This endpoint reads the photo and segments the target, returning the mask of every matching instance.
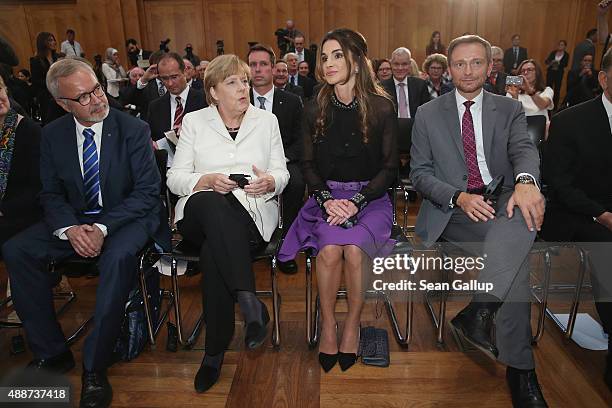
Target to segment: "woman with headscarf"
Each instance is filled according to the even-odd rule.
[[[113,48],[107,48],[105,55],[106,59],[102,65],[102,72],[106,80],[107,86],[107,94],[111,95],[114,99],[119,97],[119,90],[120,86],[123,81],[128,81],[128,77],[126,72],[119,61],[119,55],[117,50]]]

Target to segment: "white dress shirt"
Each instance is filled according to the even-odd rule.
[[[274,87],[272,85],[272,87],[266,94],[262,95],[258,94],[257,92],[253,87],[253,100],[255,107],[259,108],[260,106],[259,97],[263,97],[266,99],[264,103],[265,107],[265,111],[272,112],[273,104],[274,91]]]
[[[177,104],[176,97],[179,96],[181,100],[181,103],[183,107],[183,111],[184,111],[186,104],[186,102],[190,87],[189,89],[188,85],[181,93],[180,95],[176,95],[170,94],[170,113],[171,115],[169,129],[173,128],[176,110]]]
[[[294,85],[294,86],[298,86],[299,85],[299,81],[298,72],[297,72],[293,75],[289,74],[289,78],[288,82]],[[295,78],[295,83],[294,81]]]
[[[295,53],[297,54],[298,58],[298,64],[304,61],[304,51],[302,48],[302,51],[298,52],[297,49]]]
[[[394,76],[393,78],[396,91],[397,92],[398,92],[402,89],[398,85],[399,83],[403,83],[406,85],[403,87],[404,91],[406,100],[406,106],[408,117],[409,118],[411,118],[410,107],[408,88],[408,79],[407,81],[408,76],[406,76],[402,81],[398,81]],[[398,105],[398,119],[400,116],[400,110]],[[399,105],[399,96],[398,94],[397,102]]]
[[[61,52],[63,53],[67,56],[76,56],[81,57],[83,50],[80,44],[76,41],[72,44],[67,40],[66,40],[62,42],[61,47]]]
[[[77,150],[81,174],[82,176],[84,171],[83,164],[83,147],[85,139],[83,132],[86,127],[79,123],[75,117]],[[100,156],[103,125],[103,120],[89,127],[94,133],[94,140],[96,147],[99,162],[101,158]],[[69,240],[65,233],[67,230],[74,226],[68,226],[54,231],[54,235],[63,240]],[[95,223],[95,225],[99,227],[105,238],[107,235],[107,227],[102,224]],[[98,197],[98,204],[102,207],[103,205],[101,188]]]

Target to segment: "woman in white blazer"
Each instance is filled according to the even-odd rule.
[[[194,381],[195,391],[204,392],[218,381],[224,353],[233,335],[234,327],[234,304],[237,299],[247,326],[245,340],[247,348],[254,349],[265,341],[269,317],[266,306],[255,297],[255,281],[252,269],[251,254],[269,240],[278,223],[278,204],[274,198],[286,187],[289,178],[277,119],[273,114],[250,105],[249,96],[249,67],[235,55],[218,56],[207,66],[204,81],[209,107],[185,114],[173,164],[168,173],[168,188],[180,197],[175,210],[175,222],[184,239],[200,248],[200,268],[203,272],[203,303],[206,328],[206,353]],[[228,177],[232,174],[244,174],[250,183],[242,188]]]

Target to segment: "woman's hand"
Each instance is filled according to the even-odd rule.
[[[507,85],[506,88],[506,92],[510,94],[514,99],[518,99],[519,89],[516,85]]]
[[[324,206],[328,215],[327,222],[331,225],[338,225],[342,224],[347,220],[359,212],[357,208],[353,203],[348,200],[344,199],[339,199],[337,200],[330,200],[325,202]]]
[[[212,173],[201,176],[198,182],[193,189],[193,192],[210,189],[214,191],[222,194],[226,194],[232,191],[238,187],[234,181],[230,180],[228,176],[220,173]]]
[[[267,173],[259,169],[254,165],[252,167],[254,174],[258,177],[254,180],[249,182],[249,184],[245,186],[244,190],[247,194],[256,196],[265,194],[271,192],[275,191],[275,182],[274,177]]]

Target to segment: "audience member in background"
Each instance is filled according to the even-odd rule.
[[[595,45],[597,41],[597,29],[593,28],[587,32],[585,40],[577,44],[573,52],[573,57],[571,66],[571,70],[579,70],[582,62],[583,57],[588,54],[593,56],[593,67],[595,63],[596,46]]]
[[[557,49],[552,51],[551,52],[545,61],[547,68],[546,85],[552,88],[554,92],[553,102],[555,107],[558,108],[558,102],[565,69],[568,65],[569,61],[569,55],[566,51],[567,44],[565,40],[560,40]]]
[[[299,75],[298,70],[298,59],[297,54],[290,52],[284,55],[284,59],[287,63],[288,77],[288,81],[291,85],[295,86],[299,86],[303,89],[305,98],[308,99],[312,97],[315,84],[316,84],[314,80],[306,76]]]
[[[35,56],[30,59],[30,69],[32,76],[32,87],[38,103],[42,124],[44,125],[49,122],[49,112],[55,102],[46,87],[46,76],[50,66],[57,60],[57,56],[56,49],[57,43],[54,35],[48,32],[40,32],[37,36],[36,43],[37,51]]]
[[[301,76],[308,76],[310,75],[310,71],[308,62],[307,61],[303,61],[298,63],[298,74]]]
[[[102,71],[106,79],[107,87],[107,93],[111,96],[116,99],[119,97],[119,90],[124,81],[128,81],[127,74],[119,60],[119,55],[117,50],[113,48],[106,48],[105,59],[102,65]]]
[[[19,113],[26,116],[31,116],[35,105],[34,102],[34,96],[31,85],[27,81],[27,79],[21,71],[24,71],[29,74],[27,70],[20,70],[16,75],[12,75],[12,70],[7,64],[0,64],[0,76],[3,80],[9,96],[9,101],[14,109]],[[19,78],[26,78],[25,81]]]
[[[203,92],[203,84],[197,76],[197,73],[191,61],[183,57],[183,60],[185,67],[184,71],[187,82],[187,86],[192,87],[195,89],[202,90]]]
[[[381,84],[392,98],[397,110],[397,118],[414,118],[418,107],[431,100],[427,85],[425,81],[417,77],[408,75],[412,72],[410,50],[404,47],[400,47],[393,51],[391,58],[392,78],[381,82]]]
[[[19,60],[12,46],[8,43],[9,42],[0,35],[0,64],[6,64],[12,67],[19,65]]]
[[[303,140],[301,136],[302,102],[297,95],[274,88],[272,71],[276,58],[273,50],[267,45],[257,44],[250,49],[247,59],[250,68],[252,87],[250,94],[251,103],[255,106],[273,113],[277,117],[283,144],[284,152],[290,177],[289,182],[282,195],[283,203],[283,224],[287,229],[294,220],[303,203],[305,188],[303,177],[300,168],[300,162]],[[281,265],[281,270],[291,273],[297,272],[297,264]]]
[[[488,91],[500,95],[506,95],[506,79],[507,75],[504,71],[503,60],[504,52],[500,47],[492,46],[491,48],[492,56],[492,69],[490,75],[488,76],[483,88]]]
[[[538,152],[528,135],[525,116],[519,102],[484,91],[483,86],[491,68],[491,45],[479,36],[469,35],[453,39],[448,48],[449,64],[456,91],[444,95],[421,107],[416,118],[412,134],[411,167],[410,177],[415,187],[424,197],[417,219],[416,232],[426,247],[431,247],[441,237],[450,244],[463,248],[470,256],[481,256],[485,253],[486,261],[478,276],[478,283],[491,282],[492,290],[477,290],[470,303],[449,322],[459,336],[490,358],[506,365],[506,377],[514,407],[547,408],[538,382],[532,346],[530,315],[529,253],[543,220],[545,201],[537,185],[540,178],[540,162]],[[496,209],[482,195],[486,185],[499,176],[504,176],[503,188]]]
[[[30,72],[26,69],[23,69],[19,70],[15,76],[16,76],[16,78],[28,84],[26,85],[32,85],[31,80],[31,76]]]
[[[554,95],[553,89],[545,85],[545,81],[539,64],[535,60],[529,59],[524,61],[519,65],[518,71],[523,79],[521,86],[509,85],[506,86],[508,92],[507,96],[514,98],[521,102],[526,116],[543,115],[548,123],[548,111],[552,111],[554,107],[553,99]]]
[[[273,82],[275,87],[281,90],[287,91],[292,93],[298,96],[302,100],[304,100],[304,91],[302,87],[298,85],[294,85],[289,82],[288,79],[289,78],[287,64],[284,60],[278,60],[274,66],[273,75]]]
[[[201,63],[195,67],[198,77],[199,80],[203,82],[205,74],[206,69],[210,61],[204,60],[199,62]]]
[[[441,35],[439,31],[434,31],[431,36],[430,41],[426,48],[426,56],[433,54],[441,54],[446,55],[446,50],[445,46],[441,42]]]
[[[373,68],[377,79],[378,79],[379,83],[386,80],[390,79],[392,77],[391,64],[389,60],[385,59],[378,59],[373,61]]]
[[[150,55],[149,60],[151,65],[146,69],[144,74],[137,82],[136,86],[131,86],[129,90],[126,93],[126,99],[124,103],[136,105],[141,114],[141,119],[147,122],[147,115],[149,103],[154,100],[162,96],[166,93],[166,89],[162,81],[158,78],[157,67],[157,63],[164,54],[163,51],[158,50]]]
[[[128,76],[130,81],[130,85],[134,86],[136,85],[138,80],[144,75],[144,71],[142,68],[138,67],[134,67],[128,72]]]
[[[287,52],[291,52],[295,50],[295,47],[294,42],[296,37],[302,33],[296,29],[294,21],[290,19],[286,21],[286,25],[285,29],[286,31],[284,39],[288,42],[288,45]]]
[[[206,326],[205,355],[193,382],[196,392],[205,392],[218,381],[225,352],[233,336],[235,324],[235,304],[237,300],[246,325],[245,344],[248,349],[259,348],[266,339],[269,317],[266,305],[255,296],[255,283],[251,255],[269,241],[278,224],[278,203],[272,198],[282,192],[289,179],[278,122],[274,114],[252,106],[249,102],[249,67],[235,55],[227,54],[216,57],[208,66],[204,82],[209,107],[187,114],[184,120],[173,166],[168,172],[168,186],[173,193],[179,196],[175,211],[175,222],[185,240],[200,249],[200,270],[205,272],[202,278],[202,291],[204,318]],[[232,172],[250,175],[249,184],[241,188],[228,177]]]
[[[36,222],[42,216],[37,196],[40,189],[39,152],[41,127],[31,119],[20,115],[11,107],[7,93],[7,88],[4,82],[0,77],[0,246],[12,236]]]
[[[517,75],[518,71],[518,67],[522,61],[526,60],[528,57],[527,49],[523,47],[520,47],[520,37],[517,33],[512,36],[512,47],[508,48],[505,52],[503,61],[504,67],[506,73],[512,75]]]
[[[612,36],[609,31],[608,22],[608,14],[609,10],[612,6],[612,2],[606,1],[600,1],[597,6],[597,26],[598,38],[599,42],[603,45],[603,51],[602,56],[606,53],[612,43],[611,42]]]
[[[187,113],[201,109],[207,106],[203,91],[188,87],[185,72],[184,60],[178,53],[170,52],[163,55],[157,64],[158,77],[164,84],[167,90],[164,95],[150,102],[146,117],[151,129],[151,138],[157,143],[157,147],[168,151],[168,165],[171,166],[174,156],[175,146],[165,138],[165,132],[173,130],[178,138],[180,136],[183,118]]]
[[[131,115],[139,117],[140,113],[137,106],[133,104],[128,103],[129,96],[132,91],[132,88],[135,88],[137,82],[144,74],[144,70],[139,67],[134,67],[128,71],[129,84],[126,86],[120,88],[119,93],[119,102]]]
[[[62,42],[61,47],[61,52],[65,54],[66,56],[70,56],[85,57],[85,54],[80,43],[75,40],[75,31],[72,29],[68,29],[66,32],[66,40]]]
[[[109,407],[112,400],[112,389],[107,376],[107,369],[112,362],[113,350],[121,330],[128,295],[136,283],[138,254],[152,238],[167,251],[170,244],[169,231],[162,215],[159,195],[160,177],[151,146],[148,126],[141,121],[110,108],[103,90],[90,66],[82,61],[68,58],[52,65],[47,76],[47,85],[54,98],[69,114],[46,126],[42,132],[40,152],[40,171],[42,187],[39,198],[44,211],[44,219],[16,235],[4,244],[2,252],[10,279],[14,306],[23,325],[34,359],[29,365],[30,370],[50,372],[60,376],[75,367],[75,361],[55,314],[48,264],[50,260],[58,261],[77,256],[90,259],[99,257],[96,263],[99,271],[93,326],[84,342],[81,355],[83,368],[80,407]]]
[[[596,308],[604,330],[608,335],[608,352],[604,380],[608,387],[612,392],[612,274],[610,274],[612,233],[612,169],[610,163],[610,153],[612,149],[612,141],[610,129],[610,117],[612,117],[612,51],[608,50],[602,60],[602,69],[598,74],[598,80],[603,90],[603,95],[580,105],[565,110],[554,116],[550,125],[550,135],[543,149],[543,175],[549,189],[547,208],[542,233],[543,238],[550,241],[585,243],[584,247],[589,253],[591,280]]]
[[[294,41],[295,53],[298,58],[298,64],[304,61],[308,63],[308,67],[309,71],[307,76],[314,79],[314,75],[316,66],[316,56],[308,49],[304,48],[305,44],[305,40],[304,35],[300,34],[295,37]]]
[[[437,98],[438,97],[445,92],[442,90],[446,82],[443,75],[448,69],[448,65],[446,55],[436,53],[428,56],[423,63],[423,70],[427,75],[426,82],[431,99]]]
[[[581,67],[577,70],[571,70],[568,74],[567,83],[566,106],[573,106],[591,99],[600,94],[599,84],[597,78],[597,72],[593,67],[593,56],[587,53],[582,60]]]
[[[410,63],[410,67],[411,65],[409,76],[422,79],[425,80],[427,76],[427,74],[421,71],[418,65],[418,64],[414,58],[411,58]]]
[[[106,79],[102,71],[102,63],[103,65],[102,57],[100,54],[96,54],[95,56],[94,54],[94,60],[93,69],[97,79],[100,84],[106,89]]]
[[[145,60],[149,59],[152,53],[151,51],[144,50],[140,48],[138,43],[135,39],[131,38],[126,41],[126,47],[131,68],[132,67],[137,66],[139,60]]]
[[[299,251],[309,247],[317,256],[317,280],[321,311],[321,335],[319,345],[319,362],[326,373],[338,362],[344,372],[356,362],[359,343],[360,320],[364,299],[364,274],[373,258],[386,255],[391,251],[392,206],[387,191],[397,177],[397,123],[393,105],[384,91],[374,80],[367,54],[366,40],[360,33],[347,29],[336,29],[326,34],[322,41],[317,77],[325,80],[315,99],[306,105],[301,135],[304,139],[303,170],[304,177],[313,196],[306,202],[288,232],[277,258],[283,262],[293,260]],[[347,290],[348,308],[340,344],[338,339],[335,309],[337,293],[343,272]],[[351,219],[355,226],[347,228],[340,226]]]
[[[192,65],[192,68],[200,64],[200,60],[201,61],[200,57],[193,53],[193,47],[191,43],[187,43],[184,50],[185,50],[185,54],[182,59],[186,59],[190,61]]]

